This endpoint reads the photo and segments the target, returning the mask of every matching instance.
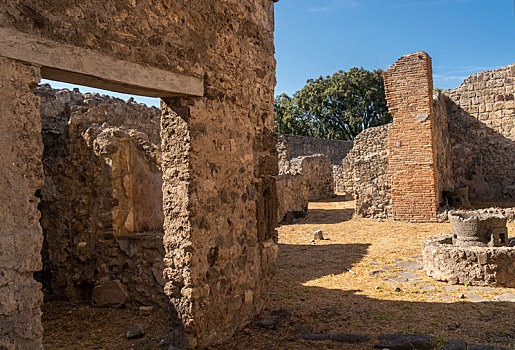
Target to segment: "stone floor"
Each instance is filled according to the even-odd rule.
[[[386,282],[394,284],[404,284],[408,283],[415,284],[420,284],[420,289],[425,292],[437,292],[441,290],[447,292],[452,292],[456,295],[445,295],[441,296],[441,301],[451,301],[457,298],[462,299],[466,299],[473,302],[491,302],[500,301],[515,302],[515,293],[505,292],[498,292],[494,287],[479,287],[467,286],[449,285],[437,286],[424,284],[425,275],[422,262],[422,256],[418,255],[396,260],[395,266],[382,266],[380,270],[374,270],[368,274],[372,277],[378,277],[387,272],[387,270],[393,272],[397,276],[386,279]],[[378,266],[378,263],[372,262],[369,266]],[[488,296],[484,296],[484,293],[488,293]]]

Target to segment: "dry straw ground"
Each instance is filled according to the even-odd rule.
[[[515,304],[504,302],[479,303],[457,297],[462,293],[479,294],[483,300],[492,300],[495,295],[513,291],[512,289],[494,288],[489,292],[472,291],[466,286],[460,286],[457,291],[450,292],[443,289],[446,284],[431,279],[418,270],[419,283],[392,284],[385,281],[390,277],[395,277],[400,267],[372,278],[369,273],[384,266],[395,266],[396,261],[416,261],[422,250],[422,244],[427,236],[450,232],[450,224],[419,224],[358,218],[354,217],[354,202],[336,199],[310,204],[307,217],[293,225],[285,225],[278,228],[280,249],[277,273],[271,288],[271,302],[269,311],[279,309],[291,309],[294,314],[288,324],[276,330],[265,330],[253,325],[241,331],[231,340],[212,349],[371,349],[375,342],[349,345],[332,342],[315,342],[299,339],[297,335],[302,332],[329,333],[356,333],[369,335],[373,338],[382,333],[404,332],[433,334],[440,340],[461,339],[470,343],[497,345],[515,349]],[[158,339],[166,333],[166,322],[150,321],[162,315],[155,314],[146,318],[139,317],[131,310],[104,311],[105,315],[85,305],[69,314],[51,310],[65,310],[66,304],[46,305],[44,312],[45,339],[46,349],[159,349]],[[147,331],[146,341],[126,341],[123,336],[126,329],[137,320]],[[321,229],[328,240],[311,243],[313,231]],[[515,224],[509,224],[509,235],[515,237]],[[94,322],[95,317],[108,317],[108,321]],[[421,286],[436,286],[434,290],[424,291]],[[448,301],[441,300],[444,296],[451,297]],[[393,291],[400,286],[401,292]]]

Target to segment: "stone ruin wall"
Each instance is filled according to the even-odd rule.
[[[25,64],[0,57],[0,86],[2,90],[0,101],[0,145],[4,151],[0,160],[0,188],[0,210],[1,214],[0,237],[0,349],[39,349],[43,331],[40,318],[41,314],[40,308],[43,298],[40,284],[33,279],[33,273],[42,269],[41,251],[43,238],[39,223],[40,213],[37,208],[39,200],[34,194],[43,184],[44,177],[42,164],[43,146],[41,139],[41,124],[39,114],[39,100],[32,92],[40,78],[38,69]],[[20,257],[19,252],[26,253]]]
[[[308,141],[313,138],[304,137],[297,139],[289,135],[279,135],[279,141],[276,146],[278,154],[279,175],[275,177],[276,181],[278,198],[278,215],[277,217],[278,223],[285,224],[291,223],[295,219],[302,217],[307,211],[308,201],[315,201],[330,198],[334,195],[334,187],[333,168],[329,156],[322,154],[313,154],[305,156],[293,157],[294,152],[288,141],[290,137],[297,140],[303,140]],[[317,144],[316,138],[312,143]],[[309,146],[302,149],[309,149]],[[285,136],[289,136],[288,140]]]
[[[354,140],[354,146],[343,161],[343,169],[346,169],[347,176],[350,180],[352,190],[352,194],[356,200],[356,214],[361,217],[388,218],[391,214],[391,177],[388,173],[388,135],[391,124],[386,125],[364,129]]]
[[[333,175],[335,186],[335,191],[338,195],[342,196],[346,199],[350,200],[354,199],[353,191],[353,187],[352,170],[349,166],[349,163],[344,160],[342,161],[342,165],[333,165]]]
[[[342,163],[343,172],[339,177],[345,184],[344,188],[356,199],[356,212],[359,217],[381,218],[392,218],[392,205],[391,201],[392,181],[392,176],[388,173],[389,159],[388,140],[391,123],[383,126],[366,129],[354,139],[354,146]],[[441,92],[435,91],[433,97],[434,120],[435,126],[435,140],[437,156],[438,188],[450,188],[454,186],[452,170],[451,145],[449,135],[445,99]]]
[[[434,90],[433,93],[434,130],[435,140],[436,162],[437,178],[437,184],[439,191],[438,196],[439,206],[445,205],[445,199],[443,195],[443,190],[453,190],[455,186],[454,184],[453,161],[452,147],[449,129],[449,119],[446,108],[446,97],[438,90]]]
[[[515,159],[515,103],[513,99],[515,86],[515,65],[473,75],[455,90],[441,91],[428,89],[428,84],[421,91],[419,87],[411,87],[428,102],[424,109],[431,110],[433,118],[427,113],[432,122],[423,132],[432,135],[429,139],[419,140],[420,135],[411,132],[418,127],[409,121],[399,126],[398,140],[392,145],[392,149],[413,144],[421,150],[394,154],[393,159],[406,156],[404,164],[397,162],[392,165],[401,164],[397,176],[404,174],[411,167],[419,167],[421,183],[412,183],[414,191],[404,186],[402,181],[398,182],[399,206],[403,200],[402,193],[407,191],[426,195],[433,192],[434,201],[424,215],[432,221],[439,205],[445,205],[444,190],[451,190],[468,185],[471,198],[482,201],[495,200],[513,200],[515,196],[515,163],[509,160]],[[367,217],[391,217],[391,176],[383,176],[389,162],[386,146],[387,133],[375,136],[372,131],[365,131],[356,137],[353,147],[340,166],[332,165],[337,193],[357,198],[357,215]],[[426,81],[430,80],[430,65],[420,66],[415,59],[405,63],[406,71],[396,77],[403,79],[422,74]],[[301,144],[297,149],[311,149],[311,138],[299,137],[294,141]],[[513,221],[513,211],[510,207],[493,211],[506,215],[509,221]],[[424,152],[435,168],[427,167],[422,159]],[[426,220],[409,215],[408,220]],[[427,121],[416,121],[422,128]],[[424,211],[423,206],[418,204],[412,208],[417,207]],[[420,157],[419,165],[412,160]],[[406,207],[403,212],[409,213],[410,209]],[[434,155],[426,149],[433,149]],[[302,142],[306,142],[308,146],[302,146]]]
[[[77,91],[54,90],[47,86],[39,86],[35,93],[40,97],[43,140],[45,147],[43,158],[45,182],[40,192],[42,217],[41,222],[45,239],[43,251],[43,270],[39,275],[47,297],[63,300],[86,301],[101,306],[118,306],[130,302],[140,305],[158,305],[166,307],[166,299],[163,292],[164,280],[162,276],[164,252],[163,243],[163,229],[160,113],[159,109],[96,94],[82,94]],[[112,300],[111,293],[116,293],[125,297]],[[120,281],[116,285],[110,281]]]
[[[285,154],[290,154],[287,150],[286,153],[280,153],[279,170],[279,175],[275,177],[277,182],[278,204],[278,215],[277,219],[279,223],[290,223],[293,219],[301,217],[307,212],[308,201],[317,201],[330,198],[334,196],[334,181],[333,177],[332,166],[329,159],[326,155],[318,154],[287,159]],[[285,148],[279,145],[278,148],[284,152]]]
[[[452,170],[455,182],[454,187],[468,186],[471,200],[484,201],[515,200],[515,133],[515,64],[506,67],[474,74],[469,77],[456,89],[442,92],[446,97],[447,110],[449,121],[449,131],[452,144]]]
[[[317,201],[330,198],[334,195],[334,183],[331,164],[329,159],[327,156],[320,154],[313,154],[315,155],[297,157],[290,160],[288,170],[280,170],[280,174],[284,173],[293,175],[302,174],[307,188],[308,198],[309,201]]]
[[[276,182],[278,197],[278,212],[277,219],[279,224],[290,224],[296,219],[303,217],[307,213],[308,205],[308,189],[305,182],[303,174],[292,175],[288,174],[283,174],[276,177]]]
[[[342,161],[348,153],[353,148],[353,141],[332,140],[322,139],[311,137],[284,134],[279,136],[279,144],[278,148],[287,146],[290,149],[288,158],[293,158],[317,154],[322,154],[328,156],[331,162],[333,169],[333,179],[335,187],[335,191],[345,195],[350,196],[351,191],[349,188],[349,183],[345,177],[346,173],[342,167]]]
[[[277,197],[274,176],[278,172],[273,129],[273,91],[275,80],[273,1],[247,1],[185,0],[155,3],[147,0],[121,2],[108,0],[101,2],[4,2],[0,4],[0,21],[4,28],[94,52],[109,57],[202,79],[205,93],[203,97],[164,97],[161,105],[163,189],[164,203],[165,292],[170,301],[171,343],[187,347],[204,346],[222,341],[247,324],[265,307],[268,297],[267,289],[274,270],[278,250],[275,233]],[[34,192],[43,185],[43,170],[40,162],[42,150],[37,100],[32,93],[39,80],[38,67],[25,65],[11,59],[2,59],[0,71],[2,86],[2,119],[11,151],[2,158],[1,178],[12,191],[2,193],[2,202],[9,215],[0,235],[2,250],[14,254],[0,257],[0,265],[9,275],[1,282],[2,296],[10,295],[8,310],[0,310],[1,332],[8,332],[6,347],[33,349],[41,344],[40,310],[41,295],[31,273],[41,268],[39,253],[43,236],[39,225]]]
[[[307,156],[315,154],[323,154],[329,157],[332,165],[341,165],[342,160],[343,160],[348,152],[353,148],[353,141],[334,140],[322,139],[312,137],[282,134],[279,137],[279,142],[287,144],[291,151],[291,158],[294,158],[302,156]]]

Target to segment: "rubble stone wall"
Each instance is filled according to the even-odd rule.
[[[205,95],[199,98],[164,98],[161,105],[164,233],[166,293],[171,302],[172,343],[186,347],[203,347],[223,341],[250,322],[266,306],[268,285],[273,274],[278,250],[276,233],[277,197],[274,177],[278,173],[277,140],[273,131],[273,94],[275,78],[273,1],[253,1],[187,0],[156,2],[148,0],[134,1],[48,2],[30,1],[2,2],[0,6],[0,22],[5,27],[123,60],[203,79]]]
[[[333,181],[335,186],[335,190],[341,194],[351,196],[352,189],[351,184],[347,175],[342,167],[342,161],[348,153],[353,148],[353,141],[330,140],[311,137],[284,134],[279,136],[278,150],[281,164],[281,158],[288,159],[304,156],[308,156],[316,154],[322,154],[328,156],[333,166]]]
[[[435,139],[437,178],[438,184],[438,199],[439,203],[443,203],[445,200],[443,197],[443,190],[453,190],[455,187],[453,169],[453,159],[451,141],[449,133],[449,117],[447,111],[446,97],[438,90],[434,90],[433,93],[434,129]]]
[[[334,195],[334,182],[332,170],[332,166],[328,157],[321,154],[314,154],[316,155],[305,156],[293,158],[286,162],[281,164],[280,174],[302,175],[307,191],[309,201],[315,201],[330,198]]]
[[[291,158],[294,158],[302,156],[307,156],[315,154],[323,154],[329,157],[332,165],[341,165],[342,161],[353,146],[353,142],[351,141],[334,140],[322,139],[311,137],[284,134],[279,136],[279,143],[286,143],[291,150]]]
[[[391,176],[388,172],[388,136],[391,123],[386,125],[364,129],[354,140],[354,147],[343,161],[343,168],[348,169],[346,173],[351,175],[353,194],[356,201],[356,212],[358,216],[367,217],[388,218],[391,214]]]
[[[388,145],[389,153],[389,172],[392,177],[392,215],[394,219],[419,222],[436,220],[436,213],[439,203],[439,194],[436,164],[436,148],[435,123],[433,111],[433,91],[431,58],[424,51],[402,56],[385,74],[385,84],[386,96],[390,112],[393,116],[393,122],[390,128]]]
[[[2,152],[0,159],[0,206],[1,219],[0,230],[0,348],[8,350],[20,349],[24,350],[39,349],[43,332],[40,319],[41,314],[40,307],[42,300],[41,285],[34,280],[33,273],[41,269],[42,265],[40,252],[43,240],[42,231],[39,222],[40,214],[37,207],[39,200],[34,194],[43,185],[43,168],[41,162],[43,151],[43,144],[41,140],[41,124],[39,114],[39,101],[33,92],[40,79],[39,69],[22,63],[0,57],[0,86],[2,90],[0,102],[0,145]]]
[[[304,176],[301,174],[293,175],[285,174],[276,176],[276,182],[278,198],[278,214],[277,219],[280,224],[289,224],[295,219],[302,217],[307,213],[308,205],[308,189],[305,182]]]
[[[163,243],[162,180],[160,158],[160,109],[96,94],[83,94],[66,90],[53,90],[48,85],[39,87],[36,93],[41,99],[41,116],[43,128],[45,183],[41,190],[41,221],[45,238],[43,253],[43,270],[41,278],[48,297],[80,301],[91,301],[93,289],[113,280],[119,280],[127,291],[127,301],[142,305],[167,305],[163,290],[164,282],[162,275],[164,252]],[[97,303],[102,294],[96,293],[93,302]],[[100,304],[110,305],[107,299]]]
[[[348,199],[354,199],[353,181],[353,177],[352,170],[349,166],[349,163],[343,160],[341,165],[333,165],[333,177],[335,185],[335,192],[339,195],[343,196]]]
[[[515,200],[515,162],[511,161],[515,158],[515,64],[506,67],[474,74],[469,77],[456,89],[442,92],[447,98],[447,112],[449,116],[449,129],[452,145],[452,167],[455,180],[455,187],[468,186],[470,198],[482,201],[489,200]]]

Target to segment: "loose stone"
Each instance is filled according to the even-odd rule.
[[[334,334],[311,334],[301,335],[300,338],[308,340],[317,341],[332,341],[346,343],[359,343],[366,342],[370,341],[370,337],[365,335],[355,334],[339,333]]]
[[[314,238],[312,239],[317,240],[324,240],[324,236],[323,235],[322,230],[317,230],[313,232],[313,236]]]
[[[134,324],[130,326],[126,333],[126,338],[131,339],[135,339],[143,337],[145,334],[144,332],[139,325],[140,324]]]
[[[380,342],[374,346],[374,348],[394,350],[428,350],[433,349],[433,345],[436,340],[434,336],[422,334],[385,334],[378,337]]]

